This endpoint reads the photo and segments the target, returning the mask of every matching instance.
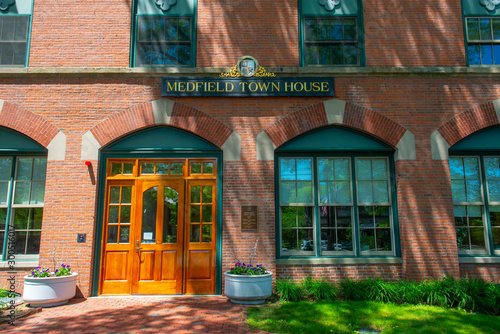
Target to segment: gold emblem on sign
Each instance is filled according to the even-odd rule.
[[[244,56],[240,58],[236,66],[232,67],[229,72],[221,73],[220,77],[226,78],[231,77],[273,77],[277,76],[273,73],[269,72],[264,68],[259,65],[257,60],[253,57],[249,56]]]

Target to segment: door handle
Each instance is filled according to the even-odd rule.
[[[139,249],[140,250],[143,248],[139,247],[139,240],[137,240],[136,243],[135,252],[138,253],[139,253]]]

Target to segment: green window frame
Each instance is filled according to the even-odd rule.
[[[348,66],[365,66],[364,47],[364,37],[362,0],[342,0],[331,10],[317,1],[310,2],[305,0],[299,0],[299,22],[300,52],[300,62],[302,67],[308,67],[331,66],[339,67]]]
[[[174,6],[169,6],[167,10],[163,10],[151,0],[134,0],[134,12],[132,32],[131,59],[131,67],[196,67],[196,0],[189,0],[175,4]]]
[[[397,256],[395,220],[395,207],[393,197],[393,163],[390,155],[378,155],[357,153],[352,155],[321,153],[307,155],[278,154],[277,175],[278,258],[301,257],[350,257]]]
[[[8,256],[13,253],[17,259],[38,257],[40,245],[42,226],[44,202],[47,160],[46,156],[19,155],[0,155],[0,239],[1,245],[0,249],[2,261],[8,260]],[[15,235],[15,243],[11,242]]]
[[[500,255],[500,154],[458,154],[454,152],[449,161],[454,209],[454,216],[458,251],[460,255],[496,255]]]

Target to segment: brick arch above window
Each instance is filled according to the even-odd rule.
[[[48,150],[48,160],[65,160],[66,139],[66,135],[62,132],[54,125],[49,122],[42,117],[24,108],[6,101],[0,100],[0,126],[3,126],[21,133],[36,141],[37,142]]]
[[[414,137],[412,133],[396,122],[377,112],[355,104],[337,99],[331,99],[320,103],[309,106],[286,116],[280,119],[266,129],[257,137],[257,146],[267,144],[272,144],[273,148],[278,147],[294,138],[311,130],[333,124],[343,125],[350,128],[364,132],[377,138],[389,145],[397,149],[397,159],[416,159]],[[258,160],[266,160],[271,157],[269,153],[259,153],[265,151],[265,148],[258,148]]]
[[[448,149],[461,140],[473,133],[491,126],[499,124],[500,116],[500,99],[487,102],[466,110],[455,116],[450,119],[431,134],[431,138],[432,158],[438,160],[448,160]]]
[[[240,144],[239,135],[233,131],[230,127],[211,116],[201,111],[186,105],[167,99],[159,99],[134,106],[118,113],[102,121],[96,125],[85,134],[82,139],[82,149],[81,156],[82,160],[97,160],[97,152],[99,148],[105,146],[118,139],[126,135],[141,129],[158,125],[167,125],[188,131],[205,139],[224,151],[224,159],[236,160],[240,160]]]

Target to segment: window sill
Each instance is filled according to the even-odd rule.
[[[325,258],[303,259],[277,259],[276,264],[277,266],[296,265],[328,265],[363,264],[401,264],[402,262],[401,258],[387,257],[388,258],[368,257],[366,258]]]
[[[495,257],[485,256],[483,257],[459,257],[459,263],[462,264],[483,264],[496,263],[500,263],[500,257]]]

